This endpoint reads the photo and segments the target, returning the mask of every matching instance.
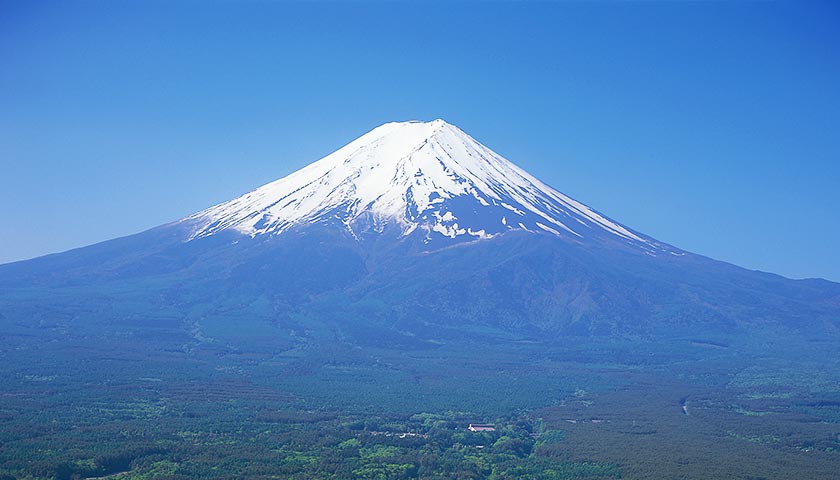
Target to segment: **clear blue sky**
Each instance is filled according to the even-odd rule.
[[[0,0],[0,263],[42,255],[144,230],[228,199],[306,165],[381,123],[395,120],[444,118],[558,189],[632,227],[681,248],[748,267],[799,278],[818,276],[840,281],[840,12],[837,2],[557,3],[296,3],[247,1],[37,2]]]

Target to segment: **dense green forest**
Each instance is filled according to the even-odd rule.
[[[536,479],[787,478],[835,479],[840,468],[840,358],[831,341],[740,339],[737,348],[726,339],[673,338],[668,340],[572,338],[549,345],[486,331],[439,348],[359,347],[347,343],[265,342],[247,351],[228,343],[200,341],[164,329],[106,337],[73,333],[45,324],[37,336],[26,326],[11,330],[0,349],[0,479],[127,479],[247,478],[478,479],[527,478]],[[494,423],[495,432],[468,432],[469,423]]]

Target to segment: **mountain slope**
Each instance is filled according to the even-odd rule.
[[[193,331],[196,311],[206,326],[202,338],[222,337],[243,324],[271,325],[278,337],[291,330],[323,339],[339,337],[362,344],[377,339],[428,346],[484,327],[544,339],[575,335],[689,335],[700,332],[739,335],[760,329],[834,334],[840,324],[840,285],[822,281],[793,281],[774,275],[750,271],[679,250],[622,225],[545,185],[453,126],[440,121],[385,124],[316,163],[240,197],[146,232],[51,256],[0,266],[0,314],[23,325],[56,311],[67,312],[77,327],[87,321],[96,331],[115,318],[126,319],[136,329],[158,321]],[[77,312],[108,312],[90,317]]]

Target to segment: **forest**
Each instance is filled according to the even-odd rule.
[[[811,479],[832,479],[840,469],[840,356],[831,341],[763,338],[579,339],[548,344],[487,331],[436,348],[374,347],[332,342],[264,343],[247,350],[230,343],[199,342],[169,330],[118,333],[106,338],[43,323],[35,335],[31,326],[15,326],[0,347],[0,479],[103,479],[204,478],[516,479],[799,478],[804,470]],[[469,423],[488,423],[496,426],[495,432],[468,432]]]

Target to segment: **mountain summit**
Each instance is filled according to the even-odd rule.
[[[302,169],[233,200],[215,206],[181,220],[192,227],[191,239],[210,236],[230,229],[252,236],[281,233],[290,229],[312,224],[337,225],[356,238],[394,228],[401,237],[420,234],[425,243],[443,240],[465,240],[486,239],[511,230],[529,231],[581,241],[609,238],[653,253],[666,247],[609,219],[583,204],[555,190],[480,143],[455,126],[438,119],[430,122],[415,121],[387,123],[372,130],[342,148]]]

